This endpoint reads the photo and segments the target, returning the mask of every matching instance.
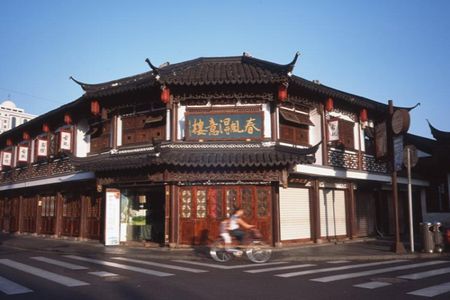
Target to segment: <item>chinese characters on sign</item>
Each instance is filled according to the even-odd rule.
[[[12,157],[12,153],[10,152],[3,152],[2,159],[2,165],[5,166],[11,166]]]
[[[72,133],[68,132],[61,131],[60,134],[60,149],[63,150],[71,150],[71,134]]]
[[[18,161],[23,162],[27,162],[28,160],[28,147],[23,146],[19,146],[18,151]]]
[[[187,137],[193,139],[261,139],[263,134],[263,128],[262,113],[222,114],[218,114],[189,114],[186,116],[187,132]]]
[[[38,148],[37,146],[38,154],[36,155],[41,156],[47,156],[48,152],[48,146],[47,148],[48,143],[47,140],[38,140]]]

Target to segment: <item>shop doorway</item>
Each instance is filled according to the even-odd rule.
[[[121,215],[120,238],[122,242],[150,242],[160,244],[164,244],[165,200],[165,189],[162,187],[156,187],[141,189],[121,189]]]

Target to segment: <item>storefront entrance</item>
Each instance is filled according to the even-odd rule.
[[[165,197],[164,187],[156,187],[141,189],[121,189],[120,240],[122,242],[129,242],[133,241],[144,242],[152,242],[160,244],[164,243]]]

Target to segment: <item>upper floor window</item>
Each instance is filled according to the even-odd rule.
[[[346,149],[355,149],[354,138],[354,122],[348,121],[341,119],[337,118],[333,118],[328,121],[328,141],[333,145],[343,147]]]
[[[308,114],[291,111],[290,110],[280,109],[280,141],[298,145],[309,146],[309,126],[314,126],[310,119]]]
[[[153,139],[161,140],[165,140],[165,115],[160,112],[156,114],[141,114],[122,117],[122,145],[127,145],[142,144],[152,142]]]
[[[90,130],[85,134],[90,134],[90,153],[96,153],[110,149],[111,131],[111,120],[105,120],[91,126]]]
[[[11,120],[11,128],[15,128],[17,124],[15,123],[17,123],[16,118],[17,117],[12,117]]]

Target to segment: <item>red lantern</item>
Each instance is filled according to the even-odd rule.
[[[44,123],[42,126],[42,131],[46,133],[48,133],[50,131],[49,126],[47,123]]]
[[[360,115],[360,121],[363,122],[367,122],[368,120],[368,116],[367,109],[363,108],[362,110],[361,108]]]
[[[12,146],[13,144],[12,139],[8,138],[6,141],[6,145],[8,146]]]
[[[282,102],[286,101],[288,97],[287,86],[287,84],[281,84],[278,89],[278,100]]]
[[[22,136],[23,140],[29,140],[30,138],[30,137],[29,133],[25,131]]]
[[[67,113],[64,115],[64,122],[68,125],[70,125],[72,123],[72,119],[70,115]]]
[[[97,100],[93,100],[92,102],[91,100],[91,113],[96,116],[100,114],[100,105],[98,101]]]
[[[326,111],[330,112],[333,111],[334,107],[333,99],[331,97],[327,99],[325,106]]]
[[[161,101],[166,104],[169,103],[170,99],[170,92],[169,88],[165,87],[167,86],[162,86],[161,89],[162,90],[161,93]]]

